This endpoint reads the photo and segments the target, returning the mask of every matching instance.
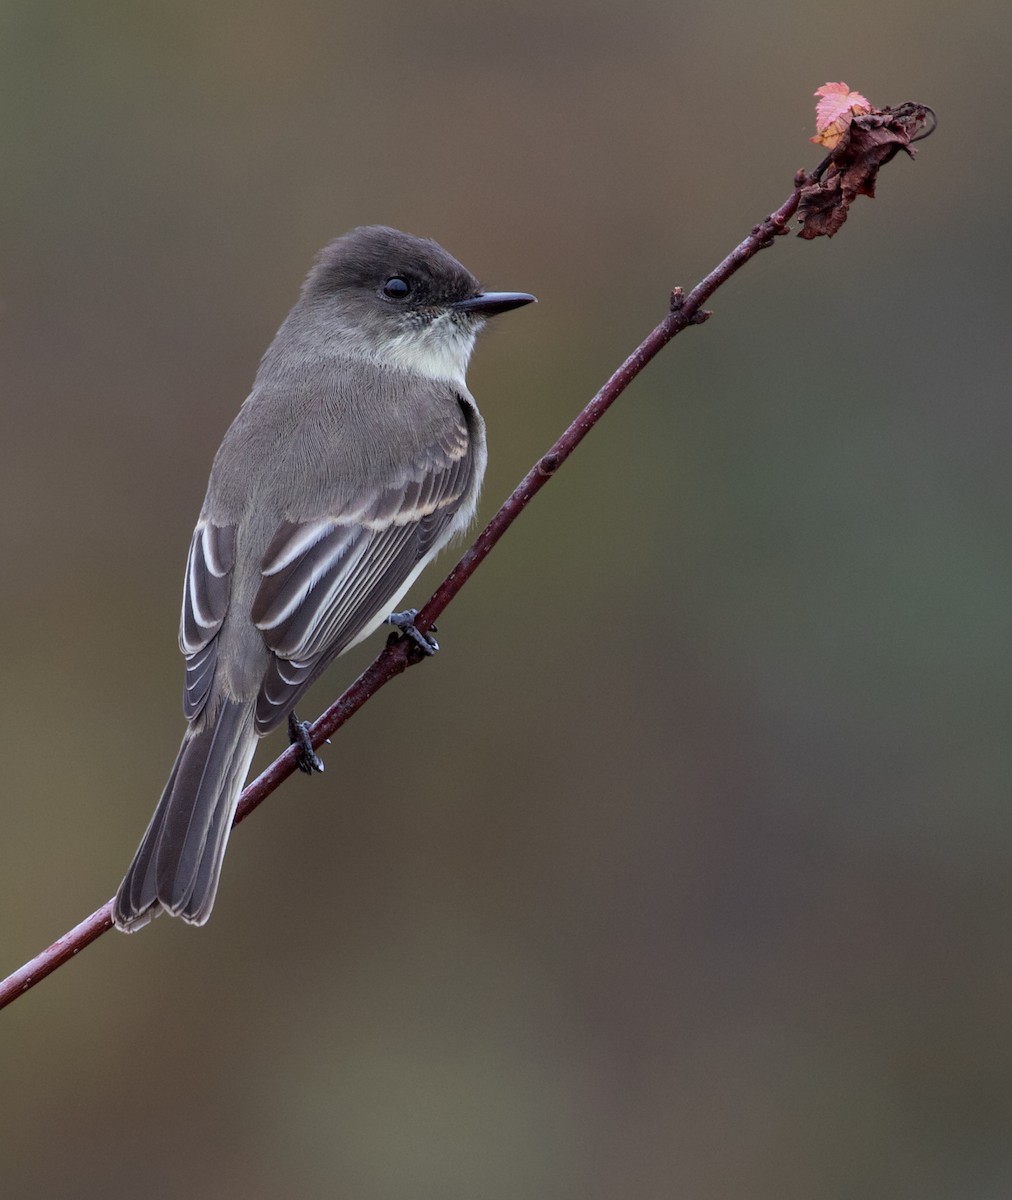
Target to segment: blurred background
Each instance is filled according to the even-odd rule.
[[[164,919],[134,938],[109,934],[0,1016],[0,1160],[7,1194],[52,1197],[668,1198],[1006,1197],[1012,1193],[1012,742],[1012,609],[1007,68],[1012,10],[999,0],[785,4],[514,0],[505,5],[375,0],[138,3],[0,2],[0,388],[0,628],[3,632],[0,975],[12,970],[111,896],[150,816],[183,732],[176,633],[183,562],[213,453],[319,246],[354,225],[381,221],[438,239],[490,286],[535,291],[541,304],[504,317],[481,341],[469,379],[490,426],[484,518],[664,311],[672,285],[690,286],[788,194],[795,169],[816,164],[813,90],[841,78],[881,105],[915,99],[935,106],[941,125],[914,162],[899,158],[833,241],[781,240],[714,297],[715,316],[657,359],[511,532],[440,622],[441,655],[388,687],[333,741],[324,777],[291,780],[233,838],[213,919],[202,931]],[[314,716],[369,662],[382,638],[336,663],[301,715]]]

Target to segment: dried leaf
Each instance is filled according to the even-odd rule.
[[[870,102],[860,93],[850,90],[845,82],[823,84],[814,94],[819,98],[816,110],[817,134],[809,140],[831,150],[835,148],[846,133],[854,116],[868,113],[873,110]]]
[[[914,157],[910,143],[926,136],[935,128],[934,112],[925,105],[906,103],[895,108],[875,109],[851,117],[844,134],[830,154],[824,173],[802,188],[798,214],[802,226],[798,235],[807,239],[835,234],[846,220],[851,202],[859,195],[874,196],[877,172],[901,150]]]

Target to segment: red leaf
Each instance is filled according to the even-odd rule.
[[[845,82],[823,84],[814,94],[819,98],[816,110],[817,134],[810,140],[831,150],[835,148],[846,133],[854,116],[868,113],[873,110],[869,102],[862,94],[850,90]]]

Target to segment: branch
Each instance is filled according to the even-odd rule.
[[[798,171],[791,194],[685,296],[679,287],[672,292],[669,312],[620,366],[545,454],[537,461],[418,614],[414,622],[420,631],[428,631],[534,496],[547,483],[605,413],[659,351],[688,326],[702,323],[711,315],[701,307],[716,290],[761,250],[771,246],[797,211],[804,190],[814,188],[833,158],[832,154],[809,175]],[[374,661],[312,726],[309,732],[314,749],[320,746],[389,681],[426,657],[410,640],[394,633]],[[20,996],[112,927],[112,899],[0,983],[0,1009]],[[259,776],[243,790],[234,823],[241,822],[296,769],[298,747],[290,746]]]

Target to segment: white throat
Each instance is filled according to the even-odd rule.
[[[381,350],[374,349],[371,358],[383,365],[420,374],[435,380],[446,381],[464,387],[465,374],[479,327],[477,322],[462,326],[448,312],[423,325],[407,328],[384,343]]]

